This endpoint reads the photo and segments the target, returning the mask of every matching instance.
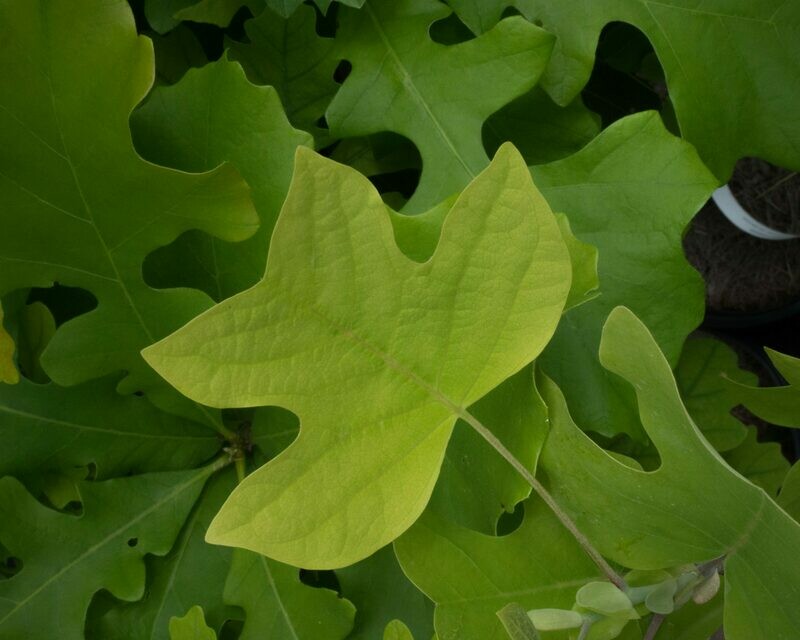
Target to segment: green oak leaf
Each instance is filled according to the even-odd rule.
[[[544,377],[539,388],[550,411],[551,429],[539,460],[556,501],[570,513],[579,528],[606,557],[634,569],[655,569],[709,561],[725,555],[725,635],[731,640],[769,638],[790,640],[800,624],[800,611],[796,606],[800,593],[800,560],[787,551],[800,545],[800,527],[759,488],[728,467],[712,447],[703,438],[682,403],[669,365],[646,326],[628,310],[620,306],[611,313],[605,325],[600,350],[601,360],[608,370],[628,381],[635,389],[643,426],[661,454],[661,466],[653,472],[643,472],[620,464],[596,445],[572,423],[564,398],[554,383]]]
[[[735,380],[730,382],[733,388],[732,393],[737,395],[744,406],[757,416],[771,423],[789,427],[800,427],[800,358],[793,357],[770,349],[764,349],[775,367],[787,382],[786,386],[772,387],[758,387],[742,384]]]
[[[91,597],[104,588],[120,599],[135,600],[142,597],[145,584],[144,554],[164,555],[169,551],[186,517],[208,478],[221,464],[216,463],[200,470],[143,475],[100,482],[84,482],[80,486],[84,512],[79,516],[65,514],[46,508],[34,499],[17,480],[10,477],[0,478],[0,542],[24,563],[22,571],[7,580],[0,580],[0,637],[7,638],[79,640],[83,638],[84,621]]]
[[[752,385],[758,383],[758,377],[753,373],[738,368],[738,355],[723,342],[712,337],[689,337],[685,344],[675,370],[675,377],[684,403],[692,418],[712,446],[719,451],[728,451],[742,444],[748,433],[747,427],[738,419],[731,414],[731,410],[740,404],[741,400],[727,380],[734,379],[744,384]]]
[[[182,20],[212,24],[221,27],[226,27],[239,9],[247,5],[255,14],[264,7],[263,0],[144,0],[144,14],[150,26],[159,34],[165,34],[179,25]]]
[[[0,385],[0,436],[5,444],[0,450],[0,475],[27,475],[53,471],[64,472],[91,464],[95,465],[97,477],[104,478],[135,472],[182,469],[209,459],[220,447],[220,438],[206,426],[158,411],[146,399],[134,396],[122,396],[115,391],[115,380],[107,378],[68,388],[60,387],[55,384],[39,385],[24,379],[13,388]]]
[[[19,381],[19,374],[14,362],[15,344],[13,339],[6,330],[3,324],[4,315],[2,305],[0,305],[0,383],[11,384],[17,384]],[[0,387],[1,393],[4,387]]]
[[[268,10],[244,25],[249,43],[233,41],[227,42],[230,57],[241,63],[250,80],[259,84],[273,86],[278,93],[289,119],[294,126],[312,133],[319,148],[329,143],[329,131],[318,125],[339,86],[333,78],[338,61],[333,52],[335,46],[334,39],[321,37],[316,33],[316,15],[312,6],[301,6],[287,20]]]
[[[755,428],[749,428],[745,440],[737,447],[729,451],[725,452],[723,456],[728,464],[751,482],[760,487],[774,499],[783,483],[790,468],[790,464],[784,456],[779,443],[775,442],[758,442],[757,437],[757,432]]]
[[[272,560],[259,554],[241,549],[234,549],[230,571],[225,584],[225,602],[242,607],[246,615],[240,640],[261,640],[268,637],[272,640],[343,640],[352,629],[355,607],[347,600],[340,598],[335,592],[328,589],[310,587],[300,581],[298,569]]]
[[[127,117],[153,82],[153,50],[149,39],[137,35],[132,13],[124,0],[97,3],[92,0],[11,0],[0,5],[0,24],[5,25],[0,45],[0,91],[5,96],[0,118],[0,214],[5,232],[0,238],[0,294],[31,286],[46,287],[55,282],[89,290],[98,300],[97,308],[60,326],[42,357],[45,370],[59,384],[70,385],[124,370],[128,372],[127,389],[141,389],[158,381],[139,356],[139,351],[208,307],[211,300],[202,292],[189,290],[156,291],[145,284],[140,268],[145,256],[189,229],[199,229],[231,241],[242,240],[256,232],[257,220],[246,185],[231,166],[196,175],[159,167],[140,159],[131,143]]]
[[[550,608],[569,609],[573,604],[577,590],[589,581],[601,579],[595,566],[543,502],[535,497],[525,502],[525,517],[520,527],[506,536],[496,537],[473,531],[441,518],[430,510],[407,532],[395,542],[395,548],[402,568],[414,583],[436,603],[435,626],[440,640],[500,640],[508,637],[496,612],[510,602],[516,602],[525,609]]]
[[[311,136],[292,127],[286,118],[276,91],[270,87],[258,87],[248,81],[239,64],[224,59],[187,73],[177,85],[155,89],[142,107],[134,112],[132,119],[133,136],[138,150],[149,160],[186,171],[204,171],[229,161],[248,182],[261,223],[258,232],[245,242],[227,243],[200,232],[188,232],[172,245],[159,249],[147,258],[144,271],[147,281],[159,287],[188,286],[200,289],[218,301],[254,285],[263,273],[270,236],[290,182],[295,149],[300,145],[311,145]]]
[[[216,640],[218,635],[206,624],[202,607],[195,605],[182,617],[172,617],[169,622],[169,628],[170,640]]]
[[[236,617],[224,602],[223,593],[226,578],[231,566],[232,551],[228,548],[207,544],[204,539],[207,526],[235,485],[235,475],[232,468],[210,479],[191,513],[186,520],[172,549],[166,556],[148,558],[147,567],[148,582],[144,598],[135,602],[117,603],[91,624],[91,633],[88,637],[100,640],[169,640],[170,618],[183,614],[189,603],[194,603],[203,609],[204,619],[212,629],[218,632],[227,619]]]
[[[686,262],[680,241],[685,227],[717,184],[702,164],[691,146],[669,134],[655,112],[626,117],[611,126],[579,152],[559,162],[532,168],[533,178],[554,210],[566,212],[576,237],[598,248],[601,296],[568,312],[540,361],[546,373],[560,385],[580,426],[608,436],[624,433],[642,439],[633,395],[624,384],[610,376],[596,359],[603,322],[613,307],[625,303],[648,324],[671,363],[676,363],[686,336],[702,321],[704,306],[703,283],[698,273]]]
[[[341,586],[342,595],[352,602],[356,608],[355,625],[347,640],[372,640],[380,636],[386,626],[391,624],[393,620],[401,622],[416,638],[427,639],[433,635],[433,603],[412,584],[400,568],[391,545],[387,546],[365,559],[349,567],[337,570],[336,575]]]
[[[436,252],[426,263],[411,262],[396,245],[387,209],[370,183],[355,171],[299,147],[292,186],[273,235],[265,278],[257,286],[224,302],[143,353],[148,362],[183,394],[215,407],[284,406],[300,416],[301,434],[286,451],[240,483],[209,529],[208,541],[247,548],[284,562],[311,568],[336,568],[357,562],[391,541],[411,525],[429,500],[455,420],[468,414],[465,409],[535,358],[554,332],[570,288],[571,261],[555,217],[535,187],[522,159],[510,144],[501,148],[490,166],[463,191],[447,216]]]
[[[800,69],[800,5],[782,0],[759,0],[688,2],[684,0],[581,0],[577,5],[556,0],[448,0],[474,32],[481,33],[499,19],[502,9],[511,4],[532,20],[557,36],[557,43],[541,84],[560,105],[570,104],[590,79],[599,33],[610,22],[622,21],[639,28],[650,40],[666,75],[670,96],[683,136],[696,146],[702,158],[722,182],[727,181],[738,158],[755,155],[782,166],[800,170],[800,96],[790,88]]]
[[[353,67],[326,112],[326,118],[334,137],[351,137],[391,131],[409,138],[419,149],[423,167],[419,186],[405,208],[411,212],[421,212],[460,190],[486,166],[488,159],[482,143],[481,130],[485,120],[496,111],[534,86],[545,65],[553,45],[552,36],[518,16],[503,20],[493,30],[478,38],[451,47],[436,43],[428,36],[430,24],[448,15],[448,9],[436,0],[370,0],[361,10],[340,8],[336,55],[349,61]]]

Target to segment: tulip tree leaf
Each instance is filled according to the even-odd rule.
[[[800,527],[759,488],[729,468],[702,436],[682,404],[670,367],[648,330],[629,310],[621,307],[612,311],[605,326],[600,351],[603,365],[632,384],[636,392],[642,424],[659,451],[662,466],[648,474],[620,464],[587,438],[573,423],[561,394],[553,382],[543,378],[540,389],[550,411],[551,429],[539,462],[549,479],[555,499],[570,512],[577,525],[606,557],[635,569],[651,569],[712,560],[725,555],[725,635],[732,640],[793,637],[800,622],[800,612],[795,605],[800,594],[800,559],[786,551],[800,544]]]
[[[218,635],[206,624],[202,607],[195,605],[182,617],[171,617],[169,624],[169,628],[170,640],[216,640]]]
[[[685,406],[707,440],[719,451],[727,451],[741,445],[747,435],[747,427],[731,414],[731,410],[740,404],[741,400],[729,383],[730,378],[749,385],[758,384],[758,378],[755,374],[738,368],[738,358],[735,352],[720,340],[704,337],[695,337],[687,340],[675,370],[675,377]]]
[[[328,142],[329,131],[318,124],[338,87],[333,77],[338,61],[333,52],[335,45],[333,38],[320,37],[316,31],[316,15],[312,6],[301,6],[287,20],[268,10],[244,25],[249,42],[245,43],[234,41],[228,43],[231,58],[241,63],[250,80],[259,84],[273,86],[278,93],[289,119],[294,126],[312,133],[319,147]]]
[[[684,258],[681,241],[684,228],[715,187],[715,182],[689,145],[668,133],[655,112],[630,116],[609,127],[581,151],[568,158],[532,169],[534,178],[554,210],[567,213],[572,230],[579,239],[597,248],[601,296],[569,311],[541,360],[544,370],[560,385],[580,426],[610,436],[623,432],[641,438],[633,396],[625,385],[608,375],[596,358],[603,322],[613,307],[625,303],[647,323],[671,362],[677,362],[684,339],[702,321],[704,296],[702,279]]]
[[[596,568],[567,531],[538,497],[525,501],[525,517],[520,527],[509,535],[498,537],[490,536],[464,528],[440,517],[430,510],[407,532],[395,542],[398,558],[405,572],[436,604],[435,625],[439,640],[479,640],[508,638],[496,613],[510,602],[516,602],[527,610],[538,608],[572,608],[577,590],[586,583],[599,578]]]
[[[101,589],[106,589],[119,599],[134,600],[142,597],[145,584],[144,554],[164,555],[169,551],[185,519],[208,477],[219,465],[213,465],[199,470],[143,475],[100,482],[84,482],[80,486],[84,512],[79,516],[60,513],[43,506],[32,497],[17,480],[7,476],[0,481],[0,542],[22,561],[24,569],[7,580],[0,580],[0,636],[6,638],[79,640],[83,638],[84,619],[92,596]]]
[[[0,294],[31,286],[47,287],[54,282],[89,290],[98,300],[97,308],[60,326],[43,355],[43,366],[52,379],[67,386],[126,369],[132,391],[156,380],[141,359],[139,351],[209,306],[207,295],[191,290],[156,291],[143,282],[140,266],[146,254],[190,229],[200,229],[230,241],[243,240],[258,228],[247,186],[230,166],[202,174],[191,174],[158,167],[142,160],[133,150],[128,125],[129,112],[148,90],[153,80],[153,53],[150,41],[137,35],[132,14],[125,0],[98,3],[90,0],[13,0],[0,5],[0,24],[5,25],[0,45],[0,91],[5,97],[0,116],[0,198],[0,218],[6,231],[0,237]]]
[[[170,619],[183,614],[188,603],[194,603],[203,609],[204,619],[211,628],[218,631],[227,619],[235,617],[222,598],[225,581],[231,566],[232,551],[228,548],[207,544],[204,539],[208,525],[235,484],[235,475],[230,469],[210,479],[191,513],[186,520],[174,545],[167,555],[148,559],[147,568],[148,581],[145,596],[139,601],[118,603],[93,622],[92,637],[107,640],[169,640]]]
[[[763,388],[743,385],[734,381],[730,382],[733,387],[732,393],[737,394],[741,401],[748,409],[759,417],[771,423],[789,427],[800,427],[800,359],[768,349],[767,354],[775,367],[787,382],[785,386]]]
[[[785,477],[782,486],[777,502],[788,513],[797,521],[800,522],[800,464],[795,463]]]
[[[60,387],[53,383],[41,386],[24,379],[13,388],[0,386],[0,436],[5,444],[0,450],[0,475],[24,475],[52,471],[67,471],[94,463],[98,477],[105,478],[126,473],[188,468],[210,458],[220,447],[220,440],[216,434],[203,425],[158,411],[145,399],[134,396],[122,396],[115,392],[115,380],[106,378],[69,388]]]
[[[420,182],[406,209],[417,214],[462,189],[488,162],[481,135],[483,123],[493,113],[534,86],[545,65],[553,44],[552,36],[520,17],[509,18],[481,37],[451,47],[431,41],[428,31],[432,23],[448,15],[448,8],[432,0],[373,0],[360,9],[340,8],[337,54],[350,62],[353,68],[325,113],[332,135],[339,137],[362,136],[391,130],[410,139],[419,149],[423,167]]]
[[[728,180],[736,160],[744,156],[756,156],[785,167],[800,169],[800,107],[798,92],[787,90],[800,71],[800,5],[782,0],[760,0],[693,2],[682,0],[594,0],[581,2],[579,6],[555,0],[449,0],[451,5],[478,34],[498,21],[503,8],[513,3],[523,14],[557,36],[556,47],[541,84],[559,104],[569,104],[589,81],[599,34],[607,23],[621,21],[637,27],[648,37],[665,72],[671,100],[684,137],[696,146],[703,160],[723,182]]]
[[[270,87],[258,87],[250,83],[237,63],[221,60],[196,70],[190,70],[178,84],[154,90],[145,105],[133,113],[132,124],[137,149],[150,160],[187,171],[206,171],[228,160],[248,182],[261,223],[258,232],[245,242],[227,243],[200,232],[188,232],[172,245],[158,250],[145,261],[145,275],[148,281],[161,287],[190,286],[201,289],[218,301],[253,285],[263,273],[270,236],[290,182],[294,153],[298,145],[311,145],[311,136],[291,127],[282,109],[277,93]]]
[[[415,521],[430,497],[454,422],[472,404],[536,357],[553,333],[568,295],[571,265],[556,219],[534,186],[519,154],[510,145],[502,147],[489,167],[464,190],[448,214],[435,255],[425,263],[411,262],[396,246],[388,213],[377,192],[358,172],[299,148],[292,185],[274,233],[265,278],[255,287],[224,302],[144,353],[148,362],[185,395],[216,407],[275,405],[287,407],[300,417],[301,433],[291,446],[238,486],[209,529],[208,541],[247,548],[284,562],[312,568],[338,568],[364,558],[398,536]]]
[[[348,640],[371,640],[380,636],[385,626],[393,621],[401,621],[417,638],[428,639],[433,635],[433,604],[412,584],[401,570],[391,546],[387,546],[357,564],[338,570],[336,574],[340,584],[343,596],[352,601],[356,608],[355,626]]]
[[[6,330],[2,323],[4,318],[2,306],[0,306],[0,383],[15,384],[19,383],[19,374],[16,368],[14,361],[15,344],[13,339]],[[1,392],[3,387],[0,387]]]
[[[414,637],[406,625],[401,620],[391,620],[386,626],[383,635],[383,640],[414,640]]]
[[[352,604],[328,589],[310,587],[300,582],[298,569],[269,559],[259,554],[237,548],[233,553],[231,568],[225,584],[225,601],[243,608],[246,616],[240,640],[259,640],[268,637],[272,640],[343,640],[352,629],[355,610]]]

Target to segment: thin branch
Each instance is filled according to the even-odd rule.
[[[523,463],[516,458],[491,431],[467,411],[461,410],[458,415],[464,420],[522,476],[553,512],[559,520],[563,524],[606,577],[621,590],[625,591],[627,587],[624,579],[611,566],[594,547],[585,535],[580,531],[575,523],[571,518],[558,504],[552,495],[534,476]]]
[[[653,614],[649,625],[643,640],[653,640],[658,632],[665,618],[665,616],[661,614]]]

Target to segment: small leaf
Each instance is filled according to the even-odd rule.
[[[202,607],[195,605],[182,617],[172,617],[169,622],[169,631],[171,640],[216,640],[218,635],[210,628],[206,624]]]
[[[35,302],[24,307],[20,321],[18,344],[19,354],[19,364],[26,377],[35,382],[41,384],[49,382],[49,378],[41,364],[41,357],[56,331],[56,325],[55,320],[48,307],[40,302]]]
[[[712,600],[719,591],[721,583],[719,572],[715,570],[705,581],[695,588],[692,599],[696,604],[704,604]]]
[[[540,640],[540,637],[531,619],[528,615],[523,607],[516,603],[509,603],[496,613],[511,640]]]
[[[401,620],[392,620],[387,625],[383,634],[383,640],[414,640],[414,638],[407,626]]]
[[[639,617],[627,595],[610,582],[590,582],[579,589],[576,595],[576,604],[580,607],[607,616],[626,616],[630,619],[635,619]]]
[[[584,621],[584,617],[577,611],[561,609],[544,608],[529,611],[527,615],[537,629],[543,631],[551,631],[577,628],[581,627]]]
[[[660,584],[647,595],[645,602],[646,607],[652,612],[657,614],[668,615],[675,609],[674,597],[677,590],[677,583],[673,580],[666,580]]]

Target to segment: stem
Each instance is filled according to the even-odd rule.
[[[246,475],[246,462],[244,458],[236,458],[234,462],[235,462],[235,466],[237,477],[238,482],[241,483],[244,479]]]
[[[588,539],[578,528],[572,519],[558,504],[552,495],[534,476],[502,443],[493,433],[466,410],[461,410],[458,415],[464,420],[517,471],[528,483],[553,512],[566,529],[570,532],[579,544],[606,577],[621,590],[625,591],[627,587],[625,581],[611,566],[594,547]]]
[[[658,632],[665,618],[665,616],[661,614],[653,614],[649,625],[643,640],[653,640]]]
[[[236,433],[225,426],[221,420],[217,420],[204,405],[196,404],[200,411],[206,418],[210,426],[221,435],[224,439],[229,441],[236,437]]]
[[[723,627],[721,627],[711,636],[710,640],[725,640],[725,637]]]

